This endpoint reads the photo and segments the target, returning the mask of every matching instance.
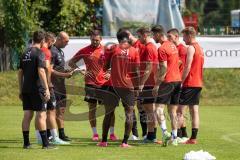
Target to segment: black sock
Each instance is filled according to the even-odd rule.
[[[196,139],[197,138],[198,128],[192,128],[192,132],[191,139]]]
[[[155,139],[154,136],[155,133],[153,132],[148,132],[147,135],[147,139],[150,140],[154,140]]]
[[[42,139],[42,145],[43,147],[47,147],[48,145],[47,132],[46,130],[42,130],[44,131],[39,131],[40,134]]]
[[[59,138],[64,138],[65,137],[64,128],[60,128],[58,129],[59,133]]]
[[[182,137],[188,137],[186,127],[181,127],[182,135]]]
[[[133,112],[133,123],[132,130],[132,134],[137,137],[140,136],[138,134],[137,125],[137,121],[135,112]]]
[[[22,134],[23,132],[24,145],[26,146],[30,145],[29,136],[29,131],[23,131]]]
[[[177,131],[177,137],[178,137],[182,138],[183,136],[182,135],[182,131],[183,130],[179,129]]]
[[[50,129],[47,129],[47,136],[48,140],[50,136],[51,138],[51,134]]]
[[[147,119],[146,115],[144,111],[140,111],[142,112],[139,112],[140,116],[140,122],[142,130],[142,136],[148,135],[147,134],[147,126],[146,119]]]
[[[157,135],[157,128],[154,128],[154,133],[153,138],[156,139]]]
[[[130,135],[124,135],[124,138],[122,142],[123,143],[127,144],[129,136]]]

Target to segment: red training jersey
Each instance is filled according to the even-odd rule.
[[[178,56],[179,54],[179,59],[181,62],[180,66],[179,64],[180,77],[182,77],[183,72],[186,61],[187,50],[185,46],[181,43],[178,45],[177,44]]]
[[[103,85],[106,81],[104,77],[103,78],[104,73],[103,69],[105,58],[104,52],[104,48],[101,44],[100,46],[96,48],[90,45],[86,47],[81,49],[74,55],[73,59],[77,61],[78,61],[81,59],[83,59],[86,66],[85,84],[97,86],[99,86]]]
[[[166,41],[159,47],[158,52],[158,58],[159,62],[162,62],[167,61],[167,70],[164,82],[168,83],[171,82],[177,82],[181,81],[180,73],[179,68],[179,60],[178,51],[176,47],[173,43],[169,41]]]
[[[204,58],[204,54],[202,49],[197,42],[191,45],[195,48],[195,54],[194,52],[193,60],[192,62],[190,71],[185,80],[183,84],[183,87],[202,87],[203,83],[203,70]]]

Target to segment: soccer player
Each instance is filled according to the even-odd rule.
[[[79,50],[69,62],[69,66],[70,66],[74,69],[78,68],[79,67],[75,64],[81,59],[83,59],[85,63],[86,67],[86,71],[87,72],[83,73],[85,77],[85,89],[86,95],[84,101],[88,102],[89,112],[89,121],[92,129],[93,135],[92,139],[93,141],[97,141],[99,140],[99,136],[97,132],[96,125],[96,112],[98,99],[100,103],[101,103],[97,95],[98,94],[97,90],[100,90],[102,86],[106,81],[104,77],[103,67],[105,62],[104,48],[101,44],[102,39],[101,34],[99,30],[93,30],[90,36],[91,44],[86,47]],[[114,133],[115,114],[112,118],[111,122],[110,133],[110,139],[114,141],[118,139]]]
[[[131,147],[128,145],[128,141],[131,130],[132,130],[133,118],[132,118],[135,99],[133,80],[129,78],[129,74],[134,72],[134,73],[138,74],[139,57],[137,52],[135,48],[131,47],[129,38],[129,34],[125,31],[118,30],[117,34],[117,38],[119,43],[120,44],[112,46],[107,54],[106,61],[106,66],[105,70],[111,68],[109,86],[106,91],[108,91],[103,98],[103,104],[105,105],[106,111],[103,124],[103,136],[102,141],[97,146],[106,147],[107,145],[107,140],[106,138],[109,126],[109,121],[108,120],[112,114],[107,114],[108,112],[112,113],[111,111],[118,105],[120,98],[123,104],[126,118],[124,137],[120,146],[124,148]]]
[[[51,63],[51,52],[49,49],[51,48],[55,41],[55,35],[52,33],[47,32],[45,36],[45,41],[44,41],[41,49],[45,56],[46,69],[46,73],[47,77],[48,85],[50,92],[50,99],[47,103],[47,134],[49,139],[50,135],[52,137],[51,142],[54,144],[68,144],[70,143],[61,140],[58,136],[57,130],[56,113],[56,102],[53,85],[52,86],[51,77],[52,68]],[[37,140],[38,138],[38,143],[42,143],[41,137],[38,130],[36,130]]]
[[[183,73],[182,78],[182,91],[180,97],[180,104],[183,105],[188,105],[191,117],[192,123],[192,134],[190,138],[186,143],[187,144],[197,144],[197,135],[199,127],[199,106],[200,94],[202,89],[203,81],[203,70],[204,58],[204,54],[202,49],[196,40],[196,32],[194,28],[192,27],[187,27],[182,31],[183,37],[184,42],[185,41],[186,45],[190,45],[187,49],[187,55],[186,62]]]
[[[154,104],[155,98],[152,94],[152,90],[154,86],[155,82],[155,75],[157,64],[157,57],[158,55],[156,46],[151,42],[151,32],[148,28],[142,27],[137,30],[140,42],[145,46],[143,50],[141,50],[140,57],[141,64],[140,67],[141,76],[140,81],[140,88],[139,88],[142,92],[140,95],[140,99],[142,99],[141,104],[142,104],[147,116],[147,123],[148,131],[147,136],[144,140],[144,142],[149,143],[158,143],[156,137],[156,131],[155,122],[154,111],[155,109]]]
[[[172,28],[167,32],[169,41],[173,42],[176,46],[178,50],[179,60],[179,65],[180,75],[182,78],[183,71],[186,61],[187,49],[185,45],[180,42],[179,37],[179,33],[178,29],[174,28]],[[180,139],[179,143],[183,143],[187,141],[188,139],[186,128],[185,119],[184,115],[187,108],[187,106],[179,106],[177,110],[178,120],[178,136]]]
[[[27,149],[31,148],[29,138],[29,133],[30,123],[33,116],[35,110],[36,114],[35,120],[36,126],[40,133],[42,141],[42,149],[53,149],[49,145],[47,137],[46,126],[46,112],[47,102],[50,98],[50,96],[45,69],[45,58],[43,54],[40,49],[43,43],[46,34],[42,31],[35,31],[33,35],[33,45],[29,48],[26,51],[21,58],[19,72],[18,71],[19,87],[19,97],[22,101],[23,105],[24,115],[22,123],[22,129],[24,141],[23,149]]]
[[[57,37],[55,44],[51,47],[52,59],[53,66],[51,79],[54,86],[54,91],[57,103],[56,110],[56,115],[58,128],[59,134],[59,138],[63,140],[64,141],[70,141],[69,137],[65,135],[64,128],[64,116],[66,105],[66,95],[65,78],[69,78],[73,75],[73,71],[67,71],[64,69],[65,65],[64,52],[61,50],[67,45],[69,41],[69,37],[67,33],[62,31]]]
[[[168,110],[170,117],[171,121],[172,133],[172,144],[176,146],[177,144],[178,146],[177,133],[177,128],[178,130],[177,121],[177,110],[179,102],[180,91],[181,87],[181,80],[179,68],[179,60],[178,51],[174,43],[168,41],[163,28],[160,24],[156,26],[152,27],[153,37],[156,42],[156,43],[160,43],[161,45],[158,49],[158,54],[159,68],[157,77],[157,81],[154,87],[153,92],[154,95],[157,95],[155,107],[156,107],[156,113],[158,120],[159,121],[163,120],[162,113],[163,115],[164,106],[168,104]],[[168,133],[164,131],[166,130],[164,127],[163,132],[163,145],[166,146],[168,142],[169,138],[169,134]]]
[[[140,118],[140,122],[142,130],[142,136],[144,140],[147,136],[147,116],[144,110],[143,106],[140,101],[140,99],[138,96],[137,101],[137,106]],[[126,31],[129,35],[130,42],[132,46],[132,47],[136,48],[139,54],[139,58],[142,53],[143,53],[145,49],[145,45],[141,43],[139,39],[134,36],[129,30],[128,28],[120,28],[125,31]],[[131,140],[139,140],[137,125],[137,120],[135,112],[135,110],[134,109],[133,117],[133,121],[132,136],[128,139]],[[134,84],[135,87],[139,87],[137,86]],[[140,78],[138,77],[137,77],[135,78]]]

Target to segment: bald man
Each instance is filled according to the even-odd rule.
[[[64,69],[65,65],[64,52],[61,50],[67,45],[69,41],[69,37],[67,33],[62,31],[58,35],[55,44],[51,47],[52,59],[53,70],[52,73],[52,82],[54,86],[54,90],[57,104],[56,105],[56,117],[58,128],[59,134],[59,138],[63,140],[64,141],[70,141],[70,139],[65,135],[64,128],[64,116],[66,105],[66,93],[65,82],[65,78],[69,78],[71,77],[73,72],[69,72]]]

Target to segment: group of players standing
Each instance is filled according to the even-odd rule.
[[[77,63],[80,59],[83,59],[87,69],[81,71],[85,78],[85,89],[86,95],[84,100],[88,102],[89,110],[89,119],[93,132],[93,140],[99,139],[96,129],[96,107],[98,103],[105,106],[105,114],[102,127],[102,139],[97,145],[101,147],[108,147],[107,138],[110,129],[110,140],[117,140],[114,130],[114,124],[115,118],[114,111],[120,100],[124,106],[125,118],[125,127],[123,140],[120,146],[125,148],[130,147],[128,141],[132,130],[134,138],[138,137],[136,129],[136,117],[134,111],[135,102],[137,105],[144,138],[143,143],[157,143],[167,147],[169,142],[176,147],[179,143],[190,144],[196,144],[199,125],[199,115],[198,113],[200,94],[202,86],[204,55],[202,50],[196,40],[196,32],[193,27],[186,27],[182,32],[186,46],[180,43],[179,37],[180,33],[177,29],[171,29],[166,33],[161,25],[155,25],[151,29],[144,27],[140,28],[136,31],[138,38],[134,37],[127,28],[120,28],[116,36],[119,43],[105,46],[101,44],[102,39],[101,34],[98,30],[93,30],[90,35],[91,45],[79,50],[69,62],[71,69],[69,72],[62,72],[50,66],[46,76],[43,63],[44,59],[40,57],[40,53],[36,53],[27,58],[29,50],[23,56],[19,71],[20,91],[24,109],[26,115],[26,106],[41,106],[37,109],[30,109],[30,117],[36,111],[39,118],[39,123],[36,127],[40,134],[39,139],[42,139],[43,148],[50,148],[46,137],[46,117],[42,118],[41,115],[46,113],[42,106],[37,103],[31,102],[30,99],[39,99],[39,103],[43,99],[42,104],[54,102],[53,97],[51,101],[49,90],[53,92],[53,87],[52,82],[54,75],[58,76],[54,81],[64,81],[64,78],[71,77],[72,73],[78,68]],[[25,78],[29,71],[35,73],[36,88],[42,88],[43,92],[36,91],[40,96],[29,94],[31,92],[23,92],[25,82],[28,85],[34,81],[26,82]],[[57,86],[65,86],[54,83],[54,92],[50,95],[55,95],[56,103],[60,106],[64,106],[63,102],[67,91]],[[192,134],[190,138],[187,138],[187,134],[184,117],[186,106],[189,106],[192,123]],[[24,148],[30,147],[29,136],[29,126],[23,126]],[[167,132],[166,117],[164,110],[166,104],[171,122],[172,133]],[[156,136],[158,124],[162,131],[162,141],[158,141]],[[51,133],[53,138],[58,140],[56,126],[51,128]],[[53,52],[53,47],[58,49],[65,46],[56,45],[60,42],[56,42],[48,45]],[[67,34],[63,32],[58,36],[57,41]],[[54,58],[53,66],[59,66],[56,61],[59,58]],[[32,46],[30,49],[33,53],[34,47],[41,48],[40,43],[39,46]],[[156,43],[160,43],[159,49],[151,39],[154,39]],[[64,113],[61,109],[62,107],[57,107],[60,113]],[[37,64],[27,63],[29,59]],[[41,83],[41,87],[37,87],[39,79]],[[64,136],[59,137],[63,140],[68,140]],[[68,144],[63,141],[57,144]],[[64,65],[60,65],[64,71]],[[34,43],[37,42],[33,36]],[[55,88],[60,88],[58,92]],[[55,114],[55,112],[47,117]]]

